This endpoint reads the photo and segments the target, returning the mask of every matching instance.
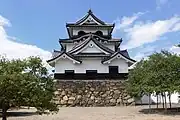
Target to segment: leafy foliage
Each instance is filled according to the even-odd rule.
[[[13,107],[28,106],[37,108],[39,112],[44,112],[49,109],[49,112],[54,111],[58,111],[57,106],[52,100],[54,96],[54,93],[55,89],[53,79],[48,76],[47,68],[43,67],[42,61],[40,58],[36,57],[30,57],[26,59],[22,60],[19,59],[15,60],[9,60],[1,56],[0,61],[0,106],[4,112],[4,116],[3,119],[5,120],[6,118],[5,114],[7,110],[11,107]]]
[[[134,69],[130,71],[129,76],[129,78],[127,84],[127,91],[128,91],[130,95],[136,98],[140,98],[141,96],[150,94],[154,93],[158,94],[162,93],[163,94],[166,92],[170,93],[179,92],[180,90],[180,58],[178,55],[169,53],[170,52],[165,51],[161,51],[161,53],[155,53],[152,55],[146,60],[142,60],[138,63]]]

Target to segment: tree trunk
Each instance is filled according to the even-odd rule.
[[[7,120],[7,113],[6,115],[7,111],[6,109],[2,109],[2,120]]]
[[[158,107],[158,102],[159,102],[158,98],[158,94],[156,95],[157,99],[157,109]]]
[[[165,101],[165,112],[167,112],[167,106],[166,95],[164,91]]]
[[[170,110],[171,108],[171,93],[169,91],[169,100]]]
[[[148,94],[149,98],[149,113],[151,110],[151,102],[150,104],[151,100],[151,94],[150,93]]]
[[[7,120],[7,108],[5,104],[6,103],[2,103],[2,120]]]
[[[164,110],[164,96],[162,92],[161,94],[162,98],[163,108]]]
[[[2,110],[2,120],[7,120],[7,111],[10,107],[9,104],[9,102],[4,101],[6,100],[1,100],[1,103],[0,103]]]

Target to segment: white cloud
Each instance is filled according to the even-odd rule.
[[[172,30],[174,32],[179,31],[180,29],[180,23],[177,23]]]
[[[125,33],[126,39],[129,41],[124,45],[122,45],[122,48],[125,49],[129,49],[136,48],[145,44],[154,42],[158,40],[163,37],[166,33],[173,32],[175,32],[180,31],[180,17],[178,16],[174,16],[169,19],[164,20],[160,20],[148,22],[140,21],[139,22],[132,25],[128,27],[123,29],[123,30]],[[117,34],[117,31],[116,32]]]
[[[157,47],[158,46],[149,46],[151,45],[144,47],[140,48],[139,52],[136,54],[135,55],[133,58],[137,61],[139,61],[144,58],[145,59],[147,59],[149,55],[153,54],[155,52],[160,52]],[[166,46],[166,49],[164,48],[163,50],[167,50],[173,53],[178,54],[180,55],[180,47],[174,46],[168,47],[170,46]]]
[[[0,55],[4,55],[8,58],[10,59],[25,58],[31,56],[37,56],[41,57],[44,61],[50,58],[51,58],[51,54],[50,52],[37,47],[38,46],[32,45],[30,45],[16,42],[16,37],[14,40],[14,37],[8,36],[8,35],[4,27],[6,26],[10,26],[11,25],[8,19],[4,18],[5,17],[0,16]]]
[[[132,50],[130,51],[137,50],[133,48],[138,48],[139,52],[135,54],[133,58],[137,60],[139,60],[143,58],[145,58],[157,50],[158,49],[159,50],[161,49],[157,47],[159,46],[150,46],[147,44],[155,42],[158,40],[162,40],[167,39],[167,36],[164,36],[168,33],[175,33],[180,31],[180,16],[175,15],[170,18],[162,20],[157,20],[155,21],[145,20],[146,21],[138,20],[140,17],[141,16],[137,16],[139,13],[136,14],[131,15],[133,16],[127,17],[127,16],[122,18],[121,20],[117,21],[116,25],[119,25],[114,29],[116,29],[115,34],[124,32],[123,33],[124,37],[125,35],[125,40],[127,40],[127,42],[123,42],[122,46],[121,44],[121,49],[130,49]],[[176,47],[172,47],[171,50],[177,53],[179,53],[180,49]],[[167,40],[166,43],[162,43],[164,44],[168,44],[162,49],[169,49],[169,45],[170,45]]]
[[[172,50],[172,52],[180,55],[180,47],[174,46],[173,45],[170,49],[171,52]]]
[[[121,19],[117,18],[119,19],[115,20],[116,25],[114,31],[115,32],[117,31],[115,30],[120,30],[120,29],[128,27],[142,15],[145,13],[139,12],[134,14],[132,15],[134,16],[129,17],[125,16]]]
[[[133,58],[137,61],[141,60],[143,58],[147,56],[143,53],[137,53]]]
[[[162,6],[168,3],[169,0],[156,0],[156,8],[157,10],[161,9]]]
[[[143,58],[145,58],[154,52],[155,52],[156,48],[156,46],[149,46],[151,45],[143,47],[142,46],[141,51],[138,52],[133,58],[138,61],[142,59]]]
[[[5,18],[0,15],[0,26],[5,26],[3,25],[11,26],[11,25],[8,19]]]

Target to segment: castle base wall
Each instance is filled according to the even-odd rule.
[[[134,104],[134,100],[129,96],[127,94],[125,91],[125,89],[123,83],[124,80],[123,79],[121,80],[108,80],[104,81],[92,80],[71,81],[72,80],[67,81],[57,80],[57,85],[58,90],[55,92],[56,96],[55,102],[61,106],[66,106],[64,107],[72,106],[70,107],[77,106],[89,107],[96,106],[117,106],[128,105],[132,105]]]

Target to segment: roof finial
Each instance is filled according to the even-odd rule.
[[[91,7],[88,12],[88,13],[92,13]]]

